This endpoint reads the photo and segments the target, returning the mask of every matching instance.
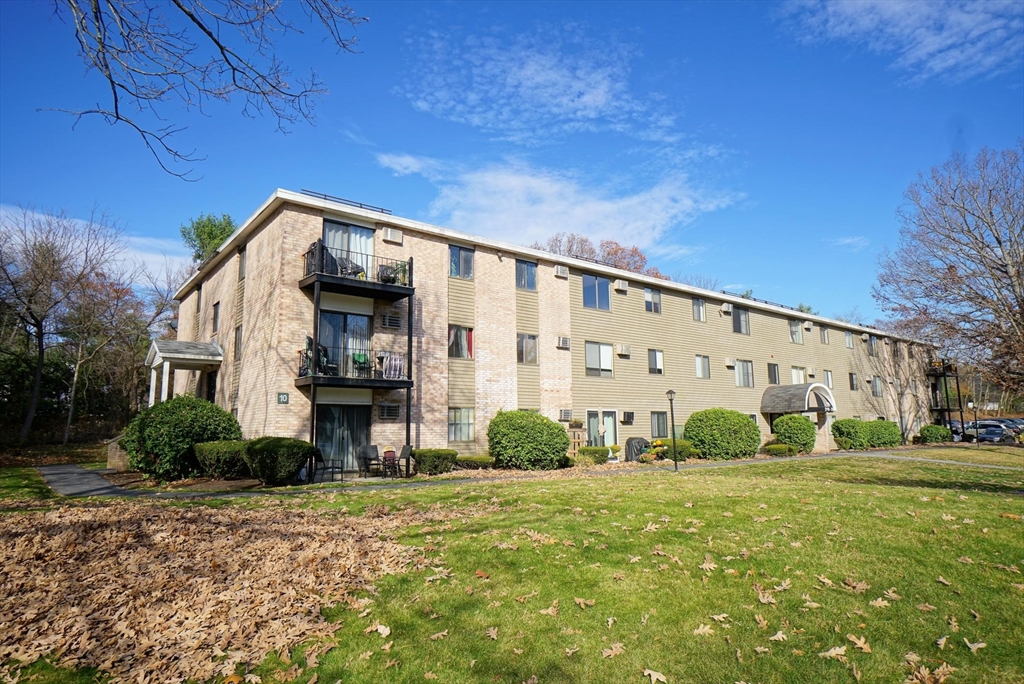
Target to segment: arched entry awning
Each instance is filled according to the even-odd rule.
[[[765,414],[805,413],[806,412],[831,413],[835,411],[835,402],[832,393],[823,383],[805,383],[794,385],[773,385],[766,388],[762,396],[760,411]]]

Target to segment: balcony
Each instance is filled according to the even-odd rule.
[[[413,283],[412,260],[404,261],[326,247],[322,240],[316,240],[303,255],[303,276],[299,283],[299,288],[310,288],[319,283],[322,291],[386,300],[394,302],[408,297],[414,293]]]
[[[298,377],[295,382],[296,387],[310,386],[347,387],[390,389],[412,388],[413,384],[407,356],[403,353],[363,347],[327,347],[319,344],[315,357],[309,350],[299,352]]]

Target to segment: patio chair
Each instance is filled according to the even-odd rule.
[[[383,453],[383,468],[385,476],[391,476],[396,478],[400,475],[395,447],[391,446],[385,446]]]
[[[362,477],[371,474],[375,468],[382,473],[382,466],[376,445],[363,445],[358,448],[358,456],[359,472]]]
[[[334,376],[338,376],[338,367],[337,362],[332,362],[330,358],[329,352],[326,346],[319,344],[317,347],[317,369],[319,375]]]
[[[411,455],[412,447],[408,445],[403,446],[398,461],[399,469],[405,468],[404,472],[400,472],[401,475],[412,475],[412,470]],[[402,465],[404,461],[405,466]]]
[[[354,375],[358,377],[370,377],[372,374],[373,368],[368,354],[363,352],[356,352],[352,354],[352,359]]]

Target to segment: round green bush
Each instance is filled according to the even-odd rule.
[[[952,432],[950,428],[938,425],[926,425],[921,427],[920,432],[921,443],[933,443],[952,442]]]
[[[164,481],[180,479],[201,473],[195,454],[194,445],[205,442],[240,439],[242,435],[237,420],[229,413],[215,404],[189,395],[181,395],[155,405],[139,413],[128,426],[122,443],[129,457],[129,468]]]
[[[773,426],[775,437],[780,443],[794,447],[801,453],[810,453],[814,448],[817,429],[813,422],[805,416],[798,414],[785,414],[776,419]]]
[[[526,411],[500,411],[490,422],[487,432],[489,454],[494,457],[496,467],[529,470],[553,470],[567,463],[567,453],[570,443],[569,436],[563,426],[538,413]]]
[[[851,418],[845,418],[834,421],[831,428],[833,436],[838,440],[841,438],[850,440],[850,448],[859,450],[868,448],[868,442],[864,428],[864,423],[859,420]]]
[[[241,440],[224,440],[212,442],[200,443],[195,445],[195,452],[197,460],[203,473],[209,477],[223,479],[237,479],[250,477],[251,473],[244,459],[247,443]]]
[[[737,411],[719,408],[713,408],[693,413],[686,422],[684,430],[684,437],[702,457],[712,460],[725,460],[755,456],[761,444],[760,431],[755,423],[746,415]]]
[[[880,447],[894,447],[900,445],[902,441],[902,434],[899,425],[892,421],[880,420],[868,421],[863,424],[863,429],[869,446],[877,448]]]
[[[267,436],[248,441],[244,458],[253,476],[266,485],[273,486],[289,485],[295,483],[300,470],[319,454],[319,449],[311,443],[292,438]]]
[[[414,449],[412,453],[418,473],[429,475],[436,475],[450,472],[456,464],[458,453],[456,450],[448,449]]]

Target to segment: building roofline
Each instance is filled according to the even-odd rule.
[[[243,244],[248,235],[282,205],[288,203],[322,210],[333,215],[364,221],[373,224],[381,223],[463,243],[486,247],[515,256],[522,256],[640,283],[660,289],[672,290],[749,308],[783,315],[788,318],[824,324],[832,327],[930,346],[927,342],[898,335],[872,327],[803,312],[781,305],[649,276],[617,268],[601,263],[561,255],[463,232],[414,220],[357,207],[313,195],[278,188],[244,221],[173,295],[178,301],[235,249]]]

